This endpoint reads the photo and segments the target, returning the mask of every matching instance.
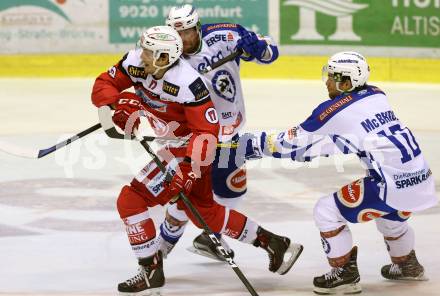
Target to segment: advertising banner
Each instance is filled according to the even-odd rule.
[[[163,25],[168,14],[172,6],[181,5],[186,3],[190,3],[196,7],[199,15],[203,23],[214,23],[223,22],[238,23],[260,34],[268,34],[268,0],[242,0],[238,1],[234,0],[225,1],[209,0],[182,1],[170,0],[153,0],[149,1],[141,0],[109,0],[109,29],[110,43],[132,43],[137,41],[139,35],[148,27],[159,25]]]
[[[55,1],[43,0],[1,0],[0,5],[0,44],[1,42],[0,53],[42,53],[63,52],[67,53],[78,52],[97,52],[109,50],[107,38],[107,0],[88,1],[84,0],[59,0]]]
[[[280,0],[279,6],[280,24],[280,44],[285,45],[295,44],[308,45],[347,45],[434,48],[440,47],[440,0]]]

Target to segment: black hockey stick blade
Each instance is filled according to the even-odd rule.
[[[26,148],[6,142],[0,141],[0,150],[4,152],[15,156],[34,159],[38,159],[48,155],[56,151],[89,134],[101,128],[101,124],[99,123],[91,127],[55,145],[48,148],[37,150],[39,149]]]

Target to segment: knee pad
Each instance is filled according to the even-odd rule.
[[[328,258],[337,258],[345,255],[351,251],[353,244],[351,231],[347,225],[336,235],[331,237],[325,237],[321,234],[321,240],[322,246]]]
[[[208,205],[199,205],[193,203],[194,207],[198,210],[200,214],[206,223],[211,229],[214,233],[219,233],[224,225],[226,211],[225,207],[224,207],[213,201]],[[189,218],[198,228],[202,228],[202,226],[197,219],[185,205],[183,201],[180,198],[177,203],[180,208],[185,207],[185,212]]]
[[[234,210],[230,210],[226,207],[225,212],[224,225],[221,230],[221,233],[245,243],[250,243],[254,242],[257,237],[258,224],[254,221],[245,216],[241,213]]]
[[[409,227],[407,222],[394,221],[381,218],[379,218],[375,219],[377,230],[382,233],[384,237],[390,237],[394,238],[399,237],[405,233],[407,232],[408,228]]]
[[[392,221],[383,219],[377,219],[376,224],[378,229],[384,236],[384,240],[388,251],[391,257],[400,257],[408,255],[414,248],[415,240],[415,235],[413,229],[409,226],[407,222]]]
[[[174,224],[178,225],[177,224],[185,223],[188,221],[188,217],[185,212],[184,210],[179,209],[177,203],[173,203],[168,205],[166,216],[166,220],[174,225]]]
[[[125,217],[136,215],[145,211],[148,207],[147,202],[143,199],[141,195],[130,186],[125,185],[122,189],[117,200],[117,207],[119,214],[122,219],[127,218]]]
[[[314,208],[313,214],[316,225],[321,232],[326,232],[330,231],[335,230],[345,225],[347,221],[345,219],[341,214],[334,200],[333,195],[329,195],[319,199]]]

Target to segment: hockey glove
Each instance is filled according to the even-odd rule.
[[[114,123],[125,132],[126,124],[128,129],[127,131],[129,134],[133,134],[133,130],[138,128],[140,121],[139,117],[135,113],[132,118],[129,122],[129,119],[132,114],[140,109],[141,103],[140,99],[135,95],[131,93],[123,93],[121,97],[118,100],[115,107],[115,111],[112,118]],[[131,121],[134,120],[134,123]],[[129,123],[127,126],[127,122]]]
[[[236,50],[241,49],[246,53],[259,60],[261,60],[267,48],[267,44],[265,40],[260,40],[257,35],[253,32],[250,32],[244,29],[239,32],[241,38],[237,41],[237,43]]]
[[[164,182],[165,189],[169,192],[168,193],[171,198],[177,195],[182,191],[186,196],[191,192],[193,184],[197,178],[196,174],[192,171],[191,162],[184,160],[179,165],[180,175],[178,171],[174,176],[170,183]]]

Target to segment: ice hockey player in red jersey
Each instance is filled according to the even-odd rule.
[[[216,203],[212,196],[211,165],[216,146],[219,129],[217,113],[210,98],[209,91],[198,73],[185,61],[179,58],[182,53],[182,41],[179,35],[173,28],[166,26],[151,27],[143,33],[140,40],[140,48],[130,51],[113,67],[96,79],[92,94],[92,102],[98,107],[109,105],[114,109],[113,122],[127,133],[137,128],[140,122],[138,114],[146,116],[157,136],[187,137],[187,142],[184,146],[163,148],[158,154],[169,172],[174,175],[170,182],[165,181],[165,174],[161,172],[155,163],[151,162],[127,185],[122,188],[117,201],[118,212],[126,227],[129,242],[138,260],[140,273],[118,285],[118,290],[121,295],[144,295],[148,293],[155,294],[165,283],[162,252],[157,246],[155,225],[149,214],[148,208],[158,205],[165,205],[180,192],[184,192],[213,231],[266,250],[270,258],[269,271],[286,274],[301,253],[293,249],[289,238],[274,234],[262,228],[253,220],[234,210],[230,210]],[[187,215],[195,225],[200,226],[197,221],[181,200],[177,200],[177,205],[180,210],[184,209]],[[177,221],[173,226],[178,230],[186,221]],[[124,91],[133,86],[136,93]]]

